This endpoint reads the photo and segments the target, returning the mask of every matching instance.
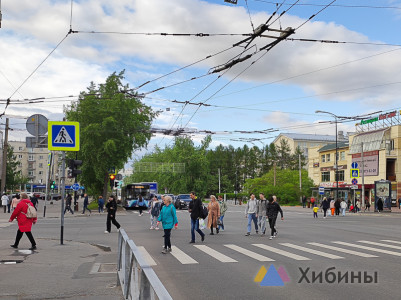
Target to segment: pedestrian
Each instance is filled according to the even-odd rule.
[[[324,216],[325,219],[326,217],[327,211],[330,207],[330,204],[326,197],[324,197],[322,202],[320,206],[323,210]]]
[[[208,208],[208,222],[207,227],[211,229],[210,235],[214,235],[213,230],[214,227],[216,230],[216,234],[220,233],[219,232],[218,225],[217,227],[218,220],[220,217],[220,206],[215,196],[213,195],[211,195],[211,200],[208,205],[207,210]]]
[[[268,202],[263,193],[260,193],[259,195],[259,199],[257,207],[258,229],[259,228],[261,232],[261,235],[265,235],[266,227],[266,218],[267,202]]]
[[[360,210],[360,203],[359,198],[356,202],[355,207],[356,212],[358,213]]]
[[[307,207],[306,206],[307,197],[304,195],[303,194],[302,201],[303,208]]]
[[[70,211],[71,214],[74,214],[73,210],[71,209],[72,201],[72,197],[69,192],[68,194],[67,192],[66,201],[66,205],[64,210],[64,214],[67,212],[65,211]]]
[[[14,198],[13,197],[11,205],[12,211],[14,211],[20,201],[20,194],[16,194]]]
[[[338,216],[339,216],[340,212],[340,206],[341,208],[340,202],[342,201],[338,198],[335,202],[334,204],[335,208],[335,215]]]
[[[255,194],[253,193],[251,193],[250,198],[247,203],[246,209],[245,212],[245,218],[249,219],[248,220],[247,231],[248,232],[244,235],[249,236],[251,232],[251,222],[253,221],[254,223],[256,234],[258,234],[258,230],[257,217],[256,218],[257,212],[257,201],[255,198]]]
[[[106,205],[107,213],[107,220],[106,225],[107,231],[106,229],[105,234],[110,233],[111,231],[111,223],[117,227],[117,231],[121,227],[119,223],[116,221],[117,203],[114,195],[110,195],[108,199],[108,201]]]
[[[7,211],[7,209],[8,197],[6,193],[3,193],[3,196],[1,198],[2,205],[4,208],[4,213],[8,212]]]
[[[138,199],[139,215],[140,216],[144,215],[143,214],[143,210],[144,202],[142,195],[139,195]]]
[[[38,198],[33,194],[31,198],[30,199],[30,200],[37,211],[38,202]]]
[[[159,230],[158,223],[157,225],[157,220],[160,214],[160,204],[156,195],[153,198],[153,199],[150,204],[150,219],[151,225],[150,229],[153,230],[153,229],[158,230]]]
[[[10,212],[12,199],[13,199],[12,195],[11,193],[8,197],[7,208],[9,214]]]
[[[310,203],[312,210],[315,206],[315,198],[313,197],[311,197]]]
[[[224,223],[223,221],[225,213],[227,210],[227,205],[225,201],[224,200],[221,195],[218,196],[218,200],[220,207],[220,215],[219,222],[220,220],[218,227],[219,230],[224,231]]]
[[[382,212],[383,210],[383,202],[381,198],[379,198],[377,202],[377,206],[378,212]]]
[[[370,201],[366,196],[365,201],[365,207],[364,211],[366,211],[366,208],[369,212],[370,210],[370,205],[371,207]]]
[[[400,210],[401,206],[401,196],[398,200],[398,207]]]
[[[332,199],[331,198],[330,203],[331,216],[334,216],[335,210],[335,201],[336,200]]]
[[[167,254],[167,253],[172,251],[171,246],[171,231],[173,227],[177,230],[178,225],[178,221],[177,219],[175,206],[171,204],[173,199],[169,196],[165,196],[164,199],[164,205],[162,209],[158,218],[157,227],[161,221],[164,231],[164,246],[162,252],[163,254]]]
[[[318,212],[319,208],[316,206],[314,206],[313,210],[313,214],[314,218],[318,218]]]
[[[13,245],[9,245],[13,248],[18,248],[19,243],[21,238],[22,238],[24,231],[31,243],[31,248],[28,250],[36,250],[36,243],[33,236],[31,232],[32,224],[36,224],[37,218],[28,218],[26,215],[28,210],[28,206],[33,206],[32,202],[28,199],[28,195],[26,193],[22,193],[21,196],[22,200],[18,202],[18,203],[11,216],[8,222],[12,222],[16,217],[18,222],[18,229],[15,241]]]
[[[91,215],[91,211],[88,207],[89,202],[88,197],[88,196],[85,192],[84,196],[83,209],[82,215],[83,214],[85,214],[85,210],[88,210],[89,211],[89,215]]]
[[[102,195],[100,195],[98,199],[98,210],[99,214],[103,213],[104,211],[104,200]]]
[[[195,230],[201,237],[201,241],[203,242],[205,238],[205,235],[199,227],[199,219],[201,216],[201,210],[203,209],[202,200],[198,199],[195,193],[196,192],[191,192],[190,194],[191,202],[189,203],[188,210],[189,214],[190,212],[191,224],[191,239],[190,243],[195,243]]]
[[[272,240],[274,236],[275,237],[277,236],[278,232],[275,228],[275,224],[279,211],[281,215],[281,220],[283,220],[283,212],[280,206],[277,202],[277,200],[276,196],[271,196],[273,197],[269,198],[269,202],[267,205],[267,214],[269,223],[271,230],[271,235],[269,239]]]
[[[345,215],[345,214],[347,207],[347,203],[343,198],[340,204],[341,211],[343,218]]]

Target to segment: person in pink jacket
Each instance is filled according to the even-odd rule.
[[[31,232],[32,224],[36,224],[37,218],[27,218],[26,215],[28,209],[28,205],[34,206],[29,199],[27,193],[21,193],[21,200],[16,207],[13,212],[9,220],[10,223],[16,218],[18,222],[18,229],[16,237],[15,242],[11,247],[14,248],[18,248],[19,241],[22,238],[24,231],[31,243],[31,247],[30,250],[36,250],[36,243],[33,236]]]

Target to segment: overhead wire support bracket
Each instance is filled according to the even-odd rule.
[[[252,57],[253,55],[251,54],[249,54],[245,56],[244,57],[232,60],[229,62],[221,66],[215,67],[215,69],[210,73],[218,73],[222,71],[230,68],[236,64],[237,64],[246,60]]]

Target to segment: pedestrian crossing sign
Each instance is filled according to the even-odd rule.
[[[55,151],[79,151],[80,144],[79,141],[79,122],[70,122],[48,121],[48,149]]]
[[[350,172],[351,172],[350,177],[353,178],[359,178],[360,173],[359,171],[361,170],[357,169],[351,169]]]

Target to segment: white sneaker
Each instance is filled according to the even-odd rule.
[[[269,240],[272,240],[273,238],[273,236],[271,236],[270,235]]]
[[[150,230],[156,229],[153,227],[154,226],[150,227]]]
[[[107,234],[111,232],[106,231],[103,233]]]
[[[156,227],[155,230],[159,230],[159,227]]]

